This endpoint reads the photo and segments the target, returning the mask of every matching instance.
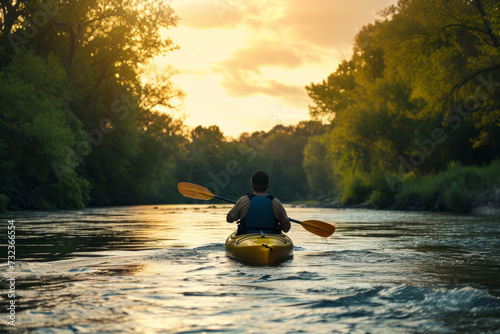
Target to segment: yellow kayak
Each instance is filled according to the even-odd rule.
[[[259,233],[245,234],[237,236],[237,231],[234,231],[227,239],[225,244],[227,253],[231,256],[238,259],[257,264],[275,264],[290,258],[293,257],[293,244],[291,239],[287,236],[283,234],[268,234],[263,236]]]

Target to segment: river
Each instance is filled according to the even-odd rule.
[[[335,225],[337,230],[329,239],[321,239],[294,223],[289,234],[295,245],[293,259],[274,266],[249,265],[226,257],[224,242],[235,226],[223,222],[230,205],[175,205],[96,208],[74,211],[5,213],[1,215],[2,271],[3,282],[0,331],[23,333],[309,333],[500,333],[500,217],[431,213],[286,207],[290,217],[301,220],[316,219]],[[15,226],[15,298],[8,298],[9,269],[6,264],[8,220]],[[15,300],[15,327],[9,325],[7,306]]]

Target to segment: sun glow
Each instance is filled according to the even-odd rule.
[[[269,129],[279,121],[289,125],[309,118],[308,107],[310,100],[304,87],[312,82],[320,82],[336,69],[341,60],[351,57],[352,39],[361,26],[376,19],[373,13],[389,5],[392,1],[384,0],[367,1],[355,0],[349,7],[339,0],[319,2],[314,6],[304,0],[290,2],[283,0],[271,2],[260,0],[237,1],[201,0],[173,1],[172,6],[180,18],[177,28],[164,31],[164,36],[172,39],[179,49],[156,58],[156,72],[173,68],[178,72],[172,79],[186,94],[181,112],[185,115],[185,123],[189,126],[217,124],[226,135],[236,137],[241,133]],[[172,112],[165,108],[158,108],[166,112]]]

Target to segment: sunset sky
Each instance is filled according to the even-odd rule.
[[[190,126],[217,124],[227,136],[237,137],[240,133],[271,129],[276,124],[295,124],[301,120],[309,119],[308,106],[310,102],[304,87],[312,82],[320,82],[335,70],[341,59],[351,59],[353,38],[363,25],[379,19],[378,12],[397,0],[179,0],[172,0],[172,6],[180,19],[177,27],[167,33],[180,48],[157,60],[157,70],[162,70],[163,66],[170,65],[179,73],[172,80],[187,93],[182,109],[175,116],[186,116],[185,123]]]

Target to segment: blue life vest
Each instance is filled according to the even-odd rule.
[[[254,194],[248,194],[250,201],[250,206],[248,212],[244,218],[240,221],[240,225],[238,229],[238,234],[255,233],[281,234],[281,229],[279,224],[274,215],[272,204],[273,196],[269,195],[263,196],[257,196]]]

